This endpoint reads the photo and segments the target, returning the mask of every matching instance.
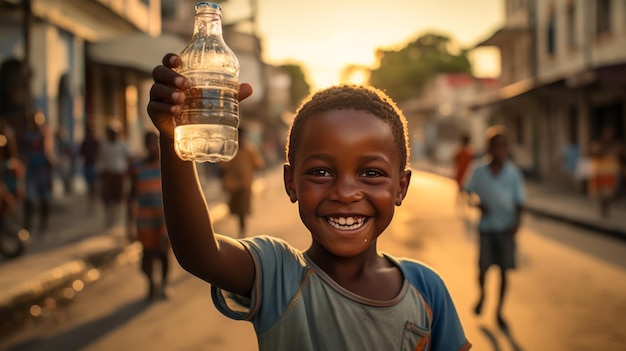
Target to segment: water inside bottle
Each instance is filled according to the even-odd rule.
[[[195,86],[185,92],[186,99],[183,108],[182,114],[175,119],[176,124],[175,133],[175,150],[179,157],[184,160],[200,162],[221,162],[230,160],[234,157],[238,149],[238,139],[237,128],[239,124],[238,103],[238,97],[237,90],[212,86]]]
[[[175,127],[175,151],[182,160],[200,162],[223,162],[231,160],[236,154],[238,150],[237,128],[230,126],[215,124],[197,124],[195,125],[184,125]]]

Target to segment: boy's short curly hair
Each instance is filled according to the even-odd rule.
[[[322,90],[309,97],[299,109],[290,128],[286,148],[286,156],[288,164],[293,164],[295,154],[300,142],[307,120],[311,117],[333,110],[352,109],[366,111],[374,115],[391,126],[394,141],[400,157],[401,171],[408,167],[410,151],[407,122],[405,117],[392,99],[382,91],[376,88],[356,85],[337,85]]]

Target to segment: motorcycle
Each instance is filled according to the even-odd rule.
[[[0,255],[7,259],[13,259],[22,255],[25,250],[30,237],[30,233],[24,229],[12,218],[6,216],[0,219]]]

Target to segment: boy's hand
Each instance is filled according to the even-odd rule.
[[[153,75],[154,83],[150,92],[150,100],[147,110],[152,122],[162,135],[170,139],[174,139],[174,124],[173,117],[181,114],[182,110],[182,104],[185,100],[185,96],[184,92],[188,87],[188,81],[184,77],[173,70],[182,64],[180,57],[175,54],[170,53],[165,55],[162,61],[163,64],[156,67],[153,71]],[[242,83],[239,88],[239,101],[243,100],[252,94],[253,90],[252,86],[247,83]]]

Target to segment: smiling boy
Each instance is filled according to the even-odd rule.
[[[181,64],[177,55],[168,54],[153,72],[154,81],[148,111],[154,123],[161,132],[162,178],[165,215],[172,246],[181,265],[190,272],[211,284],[214,304],[227,317],[253,322],[261,350],[466,350],[470,347],[445,284],[433,270],[414,260],[396,258],[377,252],[377,239],[386,229],[393,218],[395,207],[401,205],[409,186],[411,171],[407,168],[408,144],[406,121],[397,107],[384,93],[375,89],[355,86],[331,87],[315,94],[299,109],[289,133],[284,178],[285,189],[291,201],[298,204],[300,217],[313,239],[310,247],[303,252],[276,238],[265,236],[236,240],[213,232],[208,212],[193,163],[182,161],[174,154],[172,116],[179,113],[187,81],[170,69]],[[239,97],[244,100],[253,90],[248,84],[241,84]]]

